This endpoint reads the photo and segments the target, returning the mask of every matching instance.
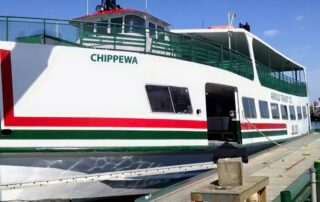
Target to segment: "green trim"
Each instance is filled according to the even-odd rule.
[[[236,121],[235,124],[236,122],[235,126],[236,124],[235,128],[236,126],[236,132],[238,144],[242,144],[242,140],[243,136],[241,130],[241,125],[240,121]]]
[[[276,131],[261,131],[261,133],[262,133],[267,136],[274,136],[283,135],[287,135],[287,130],[278,130]],[[256,131],[252,131],[254,132],[242,132],[242,136],[244,139],[247,138],[253,138],[262,137],[264,136],[260,134],[260,132]]]
[[[315,132],[320,132],[320,129],[315,129]]]
[[[205,153],[212,152],[218,146],[212,145],[206,146],[157,146],[153,147],[149,146],[141,147],[75,147],[71,148],[61,147],[33,147],[35,148],[30,147],[26,148],[27,147],[17,148],[19,147],[13,148],[0,148],[0,153],[45,153],[43,152],[50,153],[75,153],[90,152],[94,153],[101,152],[116,152],[120,153],[127,152],[181,152],[192,152],[192,153],[196,152]],[[270,145],[275,144],[266,140],[265,142],[251,143],[253,144],[236,145],[241,148],[250,148],[260,146],[264,146],[266,147]],[[289,139],[274,140],[278,143],[283,143]]]
[[[57,147],[47,148],[43,148],[39,147],[31,148],[32,147],[25,148],[27,147],[19,148],[0,148],[0,153],[40,153],[44,152],[57,153],[65,152],[66,153],[70,153],[93,152],[93,153],[100,152],[120,152],[118,153],[125,152],[179,152],[210,152],[217,147],[213,146],[161,146],[152,147],[148,146],[150,147],[90,147],[68,148]]]
[[[13,130],[10,135],[4,135],[0,136],[0,140],[3,139],[207,139],[207,131],[202,132],[196,131],[126,131],[120,130],[122,131],[85,130]]]

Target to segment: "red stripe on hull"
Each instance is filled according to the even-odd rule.
[[[287,128],[286,124],[278,123],[280,124],[276,123],[241,123],[241,129],[244,130],[261,129],[285,129]]]
[[[207,129],[207,121],[182,120],[158,119],[150,119],[128,118],[105,118],[83,117],[15,117],[14,114],[13,83],[12,78],[12,71],[10,51],[6,50],[0,50],[1,73],[3,94],[4,122],[5,126],[26,127],[134,127],[157,128],[177,128],[200,129]]]
[[[156,128],[179,128],[202,129],[206,129],[207,125],[205,121],[198,121],[180,120],[158,119],[146,119],[124,118],[86,118],[78,117],[80,118],[72,117],[14,117],[11,119],[7,120],[6,125],[20,127],[18,126],[35,127],[133,127]]]

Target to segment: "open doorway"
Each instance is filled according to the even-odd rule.
[[[236,97],[237,89],[234,87],[216,84],[207,83],[205,87],[206,93],[206,104],[207,114],[208,136],[208,140],[235,141],[235,143],[238,139],[237,135],[237,131],[238,123],[237,125],[236,101]]]

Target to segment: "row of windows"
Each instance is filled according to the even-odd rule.
[[[110,32],[114,34],[121,33],[139,33],[144,35],[146,25],[148,25],[149,29],[149,33],[150,37],[156,38],[157,37],[164,37],[164,34],[165,28],[159,25],[150,22],[146,24],[146,22],[144,18],[138,16],[132,15],[126,15],[125,17],[113,18],[109,20],[112,25],[107,24],[110,22],[106,21],[100,21],[103,23],[97,24],[96,29],[97,33],[103,33],[107,32],[108,28],[110,28]],[[90,32],[94,31],[94,26],[88,26],[83,29]],[[126,25],[123,30],[123,22],[125,26]]]
[[[279,109],[279,104],[275,103],[270,103],[271,115],[272,119],[280,119],[280,113],[281,111],[281,119],[286,120],[288,120],[290,116],[290,120],[297,120],[295,119],[301,120],[303,115],[303,118],[307,118],[307,114],[306,107],[297,106],[295,111],[295,107],[292,105],[289,106],[289,112],[287,105],[280,105],[280,111]],[[244,114],[246,118],[257,118],[257,115],[255,106],[255,102],[253,98],[245,97],[242,98],[242,99],[244,111]],[[259,103],[260,117],[264,119],[268,119],[270,118],[268,102],[263,100],[259,100]],[[296,111],[297,113],[297,117],[296,116]]]
[[[180,113],[191,114],[193,112],[188,89],[183,87],[165,86],[150,85],[146,85],[146,90],[149,100],[151,108],[153,112],[163,112]],[[296,120],[296,111],[298,120],[302,120],[302,114],[304,118],[307,118],[307,114],[306,107],[297,106],[296,108],[292,105],[289,106],[289,111],[287,105],[280,105],[280,111],[279,108],[279,104],[275,103],[270,103],[271,115],[272,119],[281,119],[288,120],[290,116],[290,120]],[[243,108],[244,110],[244,114],[246,118],[257,118],[257,115],[255,105],[255,99],[248,97],[242,97]],[[263,100],[259,100],[260,117],[264,119],[270,119],[269,107],[268,102]]]

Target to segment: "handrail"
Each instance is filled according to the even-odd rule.
[[[258,75],[261,85],[286,93],[299,96],[307,96],[307,88],[306,83],[289,77],[281,72],[280,72],[269,67],[258,62],[256,62],[256,67]]]
[[[261,63],[256,61],[256,65],[257,63],[261,68],[261,66],[265,69],[266,69],[271,72],[275,72],[279,73],[282,78],[285,78],[285,80],[288,80],[299,83],[305,83],[302,81],[300,81],[290,77],[284,74],[282,73],[284,72],[279,72],[279,71],[265,65]]]

